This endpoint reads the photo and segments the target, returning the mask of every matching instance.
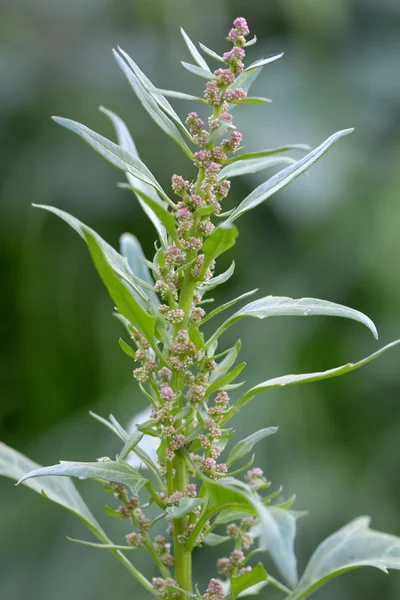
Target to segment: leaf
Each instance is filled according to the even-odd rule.
[[[347,129],[338,132],[329,137],[325,142],[304,157],[304,158],[273,176],[271,179],[257,187],[251,194],[244,199],[228,218],[226,222],[232,222],[246,212],[254,208],[269,198],[274,194],[279,191],[305,172],[316,162],[342,137],[351,133],[354,129]]]
[[[266,65],[276,61],[283,57],[284,53],[280,53],[280,54],[275,55],[265,59],[260,59],[251,64],[250,66],[245,69],[245,72],[252,70],[256,68],[262,67]]]
[[[254,68],[248,71],[248,70],[243,71],[236,79],[230,88],[232,90],[236,89],[241,88],[247,93],[254,82],[262,71],[262,67],[257,67],[259,68]]]
[[[234,162],[238,162],[243,160],[261,158],[289,151],[296,150],[307,152],[311,151],[311,147],[305,144],[292,144],[288,145],[282,146],[276,148],[259,151],[258,152],[246,153],[228,158],[223,164],[229,164]]]
[[[232,371],[218,377],[207,387],[204,398],[206,398],[210,396],[217,391],[224,388],[237,378],[245,367],[247,363],[243,362],[235,367]]]
[[[378,532],[369,528],[370,518],[361,516],[333,534],[320,544],[312,556],[296,589],[288,596],[286,600],[302,600],[308,597],[333,577],[354,569],[365,566],[375,567],[387,573],[389,569],[400,569],[400,537]]]
[[[238,229],[234,226],[221,224],[207,237],[203,245],[204,260],[203,267],[203,274],[206,272],[213,260],[228,250],[233,246],[238,235]]]
[[[135,353],[134,349],[121,338],[119,340],[119,344],[124,353],[130,357],[131,358],[135,359]]]
[[[80,518],[89,528],[93,533],[106,535],[91,513],[71,480],[66,478],[56,478],[44,477],[37,480],[31,480],[24,482],[25,485],[40,494],[70,511]],[[10,478],[16,481],[20,480],[26,472],[38,469],[41,466],[29,459],[20,453],[0,442],[0,475]]]
[[[354,320],[366,326],[373,334],[376,339],[378,336],[376,327],[369,317],[358,311],[345,306],[328,301],[310,298],[293,299],[286,297],[267,296],[246,305],[225,321],[216,331],[206,344],[206,348],[217,339],[224,332],[232,325],[244,317],[250,317],[262,319],[275,316],[332,316],[346,318]]]
[[[144,196],[163,206],[165,204],[158,195],[153,187],[136,177],[129,172],[126,172],[126,176],[132,188],[141,192],[142,196],[135,192],[137,198],[143,210],[153,224],[164,247],[167,246],[168,241],[166,231],[160,220],[148,204],[147,205],[141,197]],[[100,111],[107,115],[113,123],[119,145],[130,152],[139,159],[139,156],[133,140],[124,122],[117,115],[101,106]]]
[[[207,101],[203,98],[177,91],[161,89],[157,90],[164,95],[164,96],[169,97],[186,100],[200,102],[206,104],[207,104]]]
[[[199,42],[199,44],[202,50],[209,56],[220,62],[225,64],[225,62],[222,56],[221,56],[214,51],[209,48],[205,45],[203,43]]]
[[[266,437],[274,434],[278,431],[278,427],[268,427],[260,430],[241,440],[234,446],[230,452],[226,461],[227,466],[230,467],[233,463],[242,459],[253,449],[254,445]]]
[[[195,45],[186,33],[182,27],[180,29],[184,40],[188,48],[190,53],[197,64],[201,68],[211,73],[210,69],[207,63],[203,58],[197,49]]]
[[[132,153],[83,125],[79,123],[69,119],[58,117],[52,117],[56,123],[74,132],[113,165],[122,170],[130,173],[140,180],[151,186],[159,192],[163,197],[168,198],[155,178],[143,162]]]
[[[120,248],[122,256],[126,257],[133,274],[142,280],[152,287],[155,285],[149,268],[143,259],[145,258],[141,245],[136,236],[129,233],[124,233],[120,238]],[[158,307],[160,303],[157,294],[151,291],[148,294],[151,303],[156,307]]]
[[[125,431],[122,435],[119,427],[117,427],[112,423],[108,420],[102,417],[91,411],[89,411],[90,416],[104,425],[109,429],[118,437],[123,441],[125,442],[127,433]]]
[[[219,179],[220,180],[251,173],[255,173],[268,168],[279,166],[285,164],[292,164],[296,162],[294,158],[283,156],[269,156],[261,158],[256,158],[244,159],[240,161],[237,161],[224,167],[220,172]]]
[[[261,563],[259,563],[248,573],[243,574],[237,577],[231,577],[231,599],[234,600],[238,597],[240,593],[245,591],[259,583],[263,582],[267,582],[268,575],[265,569]]]
[[[235,304],[243,299],[252,295],[258,291],[258,288],[254,289],[241,295],[232,300],[225,303],[221,305],[209,313],[202,319],[200,324],[203,324],[209,320],[223,311],[229,308]]]
[[[179,118],[170,106],[168,102],[146,78],[146,85],[144,85],[144,75],[136,64],[124,51],[119,49],[125,60],[114,50],[114,57],[127,78],[134,92],[141,103],[150,116],[163,131],[177,143],[189,158],[193,157],[192,153],[175,125],[164,111],[167,110],[168,114],[176,115],[176,119],[180,122]],[[148,89],[151,84],[151,91]],[[182,128],[186,130],[182,124]]]
[[[244,47],[248,47],[253,45],[257,42],[257,38],[255,34],[254,36],[251,40],[247,41],[244,45]]]
[[[131,451],[136,449],[137,446],[145,435],[142,432],[136,429],[132,433],[127,436],[124,446],[121,451],[118,457],[119,462],[126,459]]]
[[[166,511],[169,515],[171,515],[173,519],[177,519],[181,518],[192,511],[194,509],[199,506],[204,502],[204,498],[190,498],[184,497],[179,500],[179,505],[167,508]]]
[[[339,376],[357,369],[363,366],[378,357],[385,352],[400,343],[400,339],[390,343],[367,357],[355,363],[349,363],[326,371],[304,374],[295,374],[278,377],[265,381],[252,388],[235,404],[233,408],[235,413],[239,410],[251,400],[257,394],[268,389],[312,382]]]
[[[126,551],[127,550],[134,550],[137,549],[133,546],[120,545],[112,544],[106,544],[90,542],[85,540],[81,540],[73,538],[66,536],[69,541],[82,545],[95,548],[102,549],[106,549],[108,550],[113,549]]]
[[[219,275],[211,278],[206,282],[201,285],[200,289],[200,293],[204,295],[230,279],[234,272],[235,268],[235,262],[233,261],[228,269]]]
[[[217,78],[208,68],[208,70],[192,64],[181,61],[181,63],[185,69],[186,69],[193,74],[198,76],[202,78],[213,80],[217,80]]]
[[[122,484],[128,486],[134,495],[137,495],[140,489],[145,485],[146,481],[139,472],[135,471],[131,466],[126,463],[121,461],[99,462],[82,462],[60,461],[60,463],[52,466],[35,469],[22,476],[18,482],[18,484],[23,482],[29,479],[44,476],[63,476],[76,477],[82,479],[96,478]]]
[[[222,536],[211,532],[211,533],[207,534],[207,535],[204,540],[204,544],[205,544],[212,547],[217,546],[232,539],[228,536]],[[241,515],[243,516],[242,512]]]
[[[218,377],[228,372],[235,362],[240,351],[241,347],[241,342],[242,341],[238,340],[233,347],[228,350],[224,358],[211,373],[209,381],[211,383]]]
[[[263,97],[248,97],[238,100],[230,101],[230,103],[235,105],[250,104],[265,104],[270,103],[273,101],[271,99]]]

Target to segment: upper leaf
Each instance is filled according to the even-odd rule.
[[[190,53],[195,61],[198,65],[200,67],[211,72],[209,67],[207,63],[201,55],[197,49],[195,45],[181,26],[181,33]]]
[[[266,437],[270,436],[278,431],[278,427],[270,427],[259,430],[255,432],[249,436],[241,440],[234,446],[230,452],[226,461],[228,467],[232,465],[235,462],[243,458],[253,449],[254,445]]]
[[[194,74],[202,78],[215,80],[218,78],[209,70],[208,66],[207,69],[194,65],[191,64],[184,61],[181,61],[181,63],[184,67],[185,69]]]
[[[278,173],[266,182],[257,187],[251,194],[244,199],[228,218],[226,222],[232,222],[246,212],[254,208],[290,183],[306,171],[320,158],[342,137],[351,133],[354,129],[347,129],[338,132],[329,137],[325,142],[308,154],[302,159]]]
[[[264,59],[260,59],[251,64],[250,66],[245,69],[245,71],[250,71],[256,68],[262,67],[266,65],[276,61],[283,57],[284,53],[280,53],[280,54],[272,56],[268,58]]]
[[[238,235],[237,227],[225,224],[222,224],[214,230],[206,239],[203,245],[204,260],[203,267],[203,273],[205,273],[213,260],[223,253],[230,249],[235,243],[236,238]]]
[[[224,161],[224,164],[228,164],[245,160],[252,159],[267,157],[289,151],[296,150],[305,152],[309,152],[311,149],[311,147],[305,144],[289,144],[287,145],[278,147],[270,149],[248,153],[241,154],[231,157]]]
[[[292,593],[288,596],[286,600],[302,600],[306,598],[332,578],[353,569],[365,566],[375,567],[387,573],[388,569],[400,569],[400,537],[394,536],[369,529],[370,518],[366,517],[360,517],[336,532],[321,543],[312,556],[298,585]]]
[[[120,247],[122,256],[126,257],[133,274],[152,287],[155,285],[149,268],[143,259],[145,258],[141,245],[136,236],[129,233],[124,233],[120,238]],[[158,306],[159,302],[158,295],[154,292],[150,291],[148,293],[153,305]]]
[[[296,162],[296,160],[290,157],[282,156],[267,156],[265,157],[249,158],[234,162],[226,166],[220,171],[219,178],[220,180],[246,174],[258,172],[267,168],[279,166],[285,164],[292,164]]]
[[[340,317],[351,319],[359,322],[368,327],[376,339],[378,336],[376,328],[372,320],[361,312],[342,305],[319,299],[308,298],[294,299],[282,297],[267,296],[248,304],[235,313],[222,324],[208,341],[206,345],[207,347],[217,339],[225,331],[232,325],[239,320],[245,317],[250,317],[262,319],[274,316],[305,316],[320,315]]]
[[[79,479],[95,478],[122,484],[128,486],[134,495],[137,495],[139,491],[145,484],[147,480],[143,478],[139,472],[134,469],[128,464],[122,461],[98,462],[80,462],[60,461],[60,464],[47,467],[42,467],[31,471],[22,476],[18,482],[21,483],[31,478],[46,476],[61,476],[76,477]]]

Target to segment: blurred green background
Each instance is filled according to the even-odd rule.
[[[228,46],[224,39],[235,16],[245,16],[260,42],[248,51],[251,59],[285,50],[285,59],[264,69],[252,92],[274,98],[270,106],[237,108],[237,118],[249,151],[300,141],[315,146],[336,130],[354,126],[356,132],[343,140],[304,177],[241,220],[237,247],[219,262],[222,271],[235,255],[236,274],[216,296],[230,298],[258,285],[261,294],[322,297],[358,308],[373,317],[381,333],[381,345],[400,336],[400,203],[400,77],[400,2],[394,0],[263,0],[2,0],[0,7],[0,272],[1,282],[0,439],[45,465],[59,460],[89,460],[118,451],[118,442],[88,416],[89,408],[103,415],[112,412],[123,422],[146,405],[131,377],[131,361],[119,350],[120,325],[111,317],[112,303],[100,283],[79,237],[54,217],[31,208],[31,202],[51,204],[73,213],[116,246],[123,230],[137,234],[150,258],[154,233],[131,194],[115,187],[124,177],[79,140],[50,121],[51,114],[71,117],[110,137],[111,125],[97,110],[99,103],[116,112],[128,123],[142,157],[166,189],[172,172],[190,174],[190,166],[179,150],[144,113],[112,58],[111,48],[120,43],[158,86],[197,93],[204,83],[182,69],[178,60],[189,58],[178,28],[182,24],[192,37],[223,53]],[[257,398],[236,426],[242,435],[262,426],[280,425],[280,432],[258,446],[258,461],[276,488],[282,483],[287,496],[297,493],[296,507],[311,513],[300,521],[297,542],[300,570],[317,544],[331,532],[360,514],[372,515],[374,527],[400,535],[400,402],[399,349],[356,373],[326,382],[272,391]],[[107,553],[72,545],[64,536],[86,537],[80,522],[25,488],[16,489],[8,479],[0,483],[0,595],[2,599],[91,600],[146,598],[135,582]],[[248,384],[286,373],[321,370],[361,358],[379,348],[365,328],[343,319],[283,319],[243,322],[224,335],[226,345],[241,336]],[[398,600],[400,576],[364,570],[345,575],[315,595],[322,600]],[[196,554],[196,578],[203,587],[219,553],[213,549]],[[96,484],[86,482],[78,486],[100,520],[106,496]],[[236,180],[232,196],[235,204],[269,173]],[[136,560],[149,576],[156,575],[140,552]],[[112,521],[105,524],[121,543],[123,530]],[[183,118],[194,106],[175,101],[176,108]],[[276,598],[264,591],[259,598]]]

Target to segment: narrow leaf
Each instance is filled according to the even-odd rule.
[[[268,98],[262,97],[247,97],[240,100],[235,100],[229,103],[236,105],[249,104],[255,105],[253,104],[263,104],[272,103],[272,100]]]
[[[208,70],[192,64],[181,61],[181,63],[185,69],[186,69],[193,74],[194,74],[202,78],[208,79],[217,80],[217,78],[208,68]]]
[[[243,362],[235,367],[232,371],[218,377],[208,386],[205,394],[205,398],[210,396],[217,391],[223,389],[238,377],[247,364]]]
[[[199,506],[204,502],[204,498],[187,498],[185,497],[179,500],[178,506],[175,506],[167,508],[166,511],[169,515],[171,515],[173,519],[177,519],[181,518],[189,513],[194,509]]]
[[[69,541],[82,545],[94,548],[101,549],[106,549],[108,550],[113,549],[126,551],[127,550],[135,550],[136,548],[132,546],[119,545],[113,544],[106,544],[90,542],[85,540],[81,540],[73,538],[66,536]]]
[[[207,63],[201,55],[197,49],[195,45],[181,26],[181,33],[190,53],[197,64],[201,68],[207,71],[211,72],[209,67]]]
[[[265,59],[261,59],[256,61],[246,68],[245,71],[249,71],[254,69],[257,68],[262,67],[266,65],[276,61],[283,57],[284,53],[280,53],[280,54],[275,55]]]
[[[339,139],[353,131],[353,129],[347,129],[338,132],[329,137],[326,141],[299,161],[273,176],[271,179],[257,187],[251,194],[244,199],[228,218],[226,222],[232,222],[246,212],[254,208],[266,200],[286,186],[306,171],[326,153]]]
[[[108,420],[102,417],[91,411],[89,411],[90,416],[104,425],[109,429],[118,437],[123,441],[125,442],[126,438],[126,432],[123,433],[125,434],[121,434],[119,427],[117,427],[112,423]]]
[[[304,144],[292,144],[288,145],[282,146],[279,147],[250,153],[246,153],[228,158],[223,164],[228,164],[244,160],[251,159],[261,158],[278,154],[289,151],[296,150],[305,152],[309,152],[312,148],[308,145]]]
[[[244,299],[252,295],[258,291],[258,287],[237,297],[232,300],[225,303],[221,305],[206,315],[202,320],[200,324],[203,324],[220,313],[234,305]]]
[[[134,349],[121,338],[119,340],[119,344],[124,353],[128,355],[131,358],[135,359],[135,353]]]
[[[222,56],[218,55],[216,52],[209,48],[205,45],[203,43],[199,42],[199,44],[204,53],[218,61],[225,64],[225,62]]]
[[[373,334],[376,339],[378,336],[376,328],[372,320],[361,312],[342,305],[319,299],[308,298],[294,299],[286,297],[281,297],[267,296],[246,305],[223,323],[217,330],[209,340],[206,345],[207,347],[232,325],[244,317],[250,317],[262,319],[275,316],[316,316],[314,315],[340,317],[350,319],[358,322],[366,326]]]
[[[217,546],[232,539],[228,536],[222,536],[218,534],[212,532],[208,534],[207,535],[204,540],[204,544],[208,545],[209,546]],[[242,512],[241,514],[240,512],[241,516],[243,516]]]
[[[145,258],[141,245],[136,236],[129,233],[124,233],[120,238],[120,248],[122,256],[126,257],[133,274],[142,280],[152,287],[154,286],[154,281],[149,268],[143,259]],[[150,300],[153,305],[157,307],[159,306],[159,300],[157,294],[151,291],[147,292]]]
[[[308,597],[333,577],[354,569],[367,566],[375,567],[387,573],[389,569],[400,569],[400,537],[395,536],[369,529],[370,518],[366,517],[360,517],[336,532],[321,543],[312,556],[296,589],[288,596],[286,600],[302,600]]]
[[[206,239],[203,245],[204,260],[203,267],[203,272],[204,274],[209,267],[211,262],[220,255],[228,250],[233,246],[238,235],[238,231],[236,227],[229,226],[222,224],[215,229]]]
[[[257,38],[255,34],[254,36],[251,40],[247,41],[244,45],[244,47],[248,47],[253,45],[257,42]]]
[[[233,347],[229,349],[221,362],[216,367],[211,374],[209,382],[211,383],[218,377],[228,372],[235,362],[240,351],[241,347],[241,342],[242,341],[238,340]]]
[[[18,484],[32,478],[47,476],[61,476],[76,477],[80,479],[96,478],[122,484],[128,486],[134,495],[137,495],[140,489],[145,485],[146,481],[141,475],[125,462],[114,461],[108,462],[80,462],[60,461],[60,464],[47,467],[42,467],[31,471],[21,477]]]
[[[220,171],[219,178],[220,180],[246,174],[258,172],[265,169],[286,164],[292,164],[296,162],[296,160],[290,157],[282,156],[268,156],[261,158],[252,158],[234,162],[231,164],[226,166]]]
[[[204,295],[204,294],[209,292],[221,285],[230,279],[234,272],[235,268],[235,262],[233,261],[228,269],[219,275],[212,278],[200,286],[200,293]]]
[[[265,381],[250,389],[233,407],[235,412],[239,410],[253,398],[257,394],[268,389],[312,382],[339,376],[357,369],[372,361],[388,350],[394,347],[400,343],[400,339],[383,347],[379,350],[365,358],[355,363],[349,363],[326,371],[304,374],[295,374],[278,377]]]
[[[254,445],[266,437],[272,435],[278,431],[278,427],[268,427],[260,430],[241,440],[233,447],[228,456],[226,463],[229,468],[233,463],[238,461],[245,457],[249,452],[253,449]]]
[[[161,89],[157,90],[164,95],[164,96],[191,101],[201,102],[202,103],[207,104],[207,101],[203,98],[177,91]]]
[[[241,73],[236,79],[230,88],[230,89],[234,90],[240,88],[241,88],[247,93],[254,82],[262,71],[262,67],[257,67],[259,68],[254,68],[250,70],[246,70]]]

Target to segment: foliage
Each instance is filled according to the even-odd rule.
[[[243,385],[236,381],[246,363],[235,365],[241,343],[219,353],[219,337],[239,320],[248,317],[263,319],[273,316],[340,316],[362,324],[377,338],[376,327],[369,317],[359,311],[326,300],[267,296],[246,304],[225,320],[206,341],[203,331],[204,323],[256,291],[248,292],[205,314],[206,294],[233,275],[233,267],[216,276],[216,259],[235,245],[239,230],[233,223],[304,173],[351,129],[337,132],[311,152],[304,145],[290,145],[249,154],[241,153],[242,135],[234,127],[231,110],[238,104],[265,104],[265,99],[248,97],[249,88],[263,67],[277,61],[282,55],[261,59],[245,68],[243,61],[249,32],[245,19],[237,18],[227,38],[234,46],[221,57],[201,44],[202,51],[225,66],[213,71],[183,29],[181,33],[196,65],[181,62],[190,73],[207,80],[203,102],[213,108],[207,127],[197,113],[190,112],[184,125],[166,97],[170,96],[192,101],[194,96],[157,89],[123,49],[113,54],[144,109],[198,169],[196,180],[188,181],[176,173],[172,178],[173,200],[140,159],[126,126],[114,113],[102,108],[114,125],[118,144],[71,120],[55,117],[56,122],[76,133],[107,160],[126,173],[128,184],[157,231],[158,239],[152,261],[145,259],[139,241],[129,233],[123,234],[119,253],[94,231],[63,211],[47,206],[40,206],[64,219],[84,239],[96,269],[115,305],[117,315],[135,348],[121,338],[120,348],[140,365],[132,371],[152,409],[147,419],[129,434],[111,415],[109,421],[96,416],[122,440],[123,445],[115,460],[103,456],[95,462],[66,462],[42,468],[6,446],[0,445],[0,473],[25,484],[76,514],[101,542],[80,542],[89,546],[110,550],[150,594],[160,598],[197,597],[206,600],[220,600],[254,592],[261,585],[277,586],[289,599],[303,600],[334,576],[360,566],[374,566],[383,570],[400,567],[399,556],[400,538],[369,530],[366,518],[359,519],[335,533],[318,547],[299,581],[294,546],[297,518],[302,515],[280,497],[280,491],[268,494],[269,483],[260,468],[252,467],[254,457],[246,458],[258,441],[278,431],[275,427],[264,428],[233,445],[234,430],[229,421],[257,394],[269,388],[308,382],[338,376],[364,365],[398,343],[399,339],[360,361],[319,373],[288,375],[266,381],[248,390],[233,404],[228,392]],[[69,478],[92,479],[114,495],[120,505],[116,508],[105,507],[106,515],[124,519],[136,529],[126,535],[126,544],[114,544],[101,529]],[[203,594],[193,584],[191,567],[193,549],[204,544],[217,545],[230,541],[234,544],[229,556],[218,559],[217,570],[223,581],[213,577]],[[221,205],[230,192],[229,178],[283,164],[289,165],[259,186],[235,208],[222,213]],[[146,548],[161,574],[150,582],[121,551]],[[250,566],[254,553],[268,551],[284,584],[268,574],[261,563]],[[173,539],[173,548],[164,536],[151,537],[152,526],[163,518]],[[139,444],[145,435],[153,439],[156,456],[149,456]],[[145,513],[152,503],[159,508],[159,515],[152,522]],[[284,153],[294,151],[308,152],[298,161]],[[138,469],[131,465],[132,452],[141,460]],[[231,466],[245,458],[248,462],[233,471]],[[227,524],[225,535],[213,531]],[[226,462],[219,460],[227,445]],[[187,142],[201,148],[192,152]],[[246,471],[244,481],[236,476]],[[256,550],[246,552],[256,543]]]

